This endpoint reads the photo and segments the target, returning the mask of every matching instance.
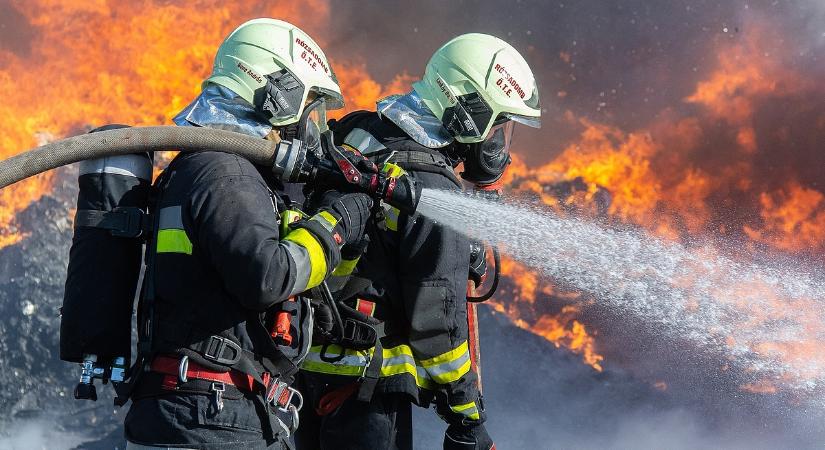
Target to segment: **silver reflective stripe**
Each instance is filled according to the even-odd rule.
[[[427,367],[426,369],[429,374],[434,378],[438,377],[449,372],[457,371],[458,370],[469,361],[470,357],[469,351],[465,351],[460,357],[455,360],[446,362],[433,366]]]
[[[404,364],[409,364],[415,366],[415,362],[412,356],[406,354],[397,355],[389,358],[384,359],[382,363],[382,367],[386,367]]]
[[[182,213],[181,206],[177,206],[165,207],[160,209],[159,214],[159,230],[168,229],[184,229],[182,221]]]
[[[367,131],[360,128],[355,128],[344,138],[344,143],[359,150],[362,154],[367,155],[382,150],[387,149],[380,141]]]
[[[291,241],[282,240],[279,245],[283,246],[292,259],[296,269],[296,278],[291,291],[290,296],[300,293],[306,290],[312,268],[309,253],[305,248]]]
[[[331,223],[323,216],[319,213],[312,217],[312,221],[313,220],[319,223],[323,226],[325,230],[331,233],[333,232],[335,225],[336,224]]]
[[[310,351],[310,352],[305,360],[338,366],[361,367],[366,366],[367,362],[367,358],[363,354],[349,355],[345,355],[342,359],[337,359],[339,355],[335,355],[327,354],[327,356],[334,356],[336,360],[333,362],[323,361],[320,356],[320,353],[316,351]]]
[[[149,158],[144,155],[134,154],[128,155],[121,155],[81,161],[79,165],[79,175],[84,175],[94,173],[102,173],[115,174],[129,176],[149,181],[152,176],[152,164]]]
[[[417,375],[419,379],[433,381],[429,374],[427,372],[423,367],[417,365],[416,368]]]

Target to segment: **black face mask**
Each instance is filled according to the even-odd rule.
[[[487,138],[482,142],[470,144],[456,144],[463,149],[465,157],[464,164],[464,170],[461,174],[461,178],[478,185],[487,185],[498,181],[511,161],[509,150],[512,135],[513,125],[511,121],[503,124],[494,126],[490,131]]]

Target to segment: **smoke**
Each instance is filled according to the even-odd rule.
[[[23,420],[13,421],[7,425],[6,429],[0,432],[0,450],[62,450],[74,448],[90,440],[88,431],[67,431],[55,426],[55,421],[43,418]]]

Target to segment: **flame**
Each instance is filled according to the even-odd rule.
[[[561,214],[575,213],[638,226],[661,238],[688,241],[712,234],[727,235],[746,244],[744,248],[762,246],[774,251],[803,255],[822,255],[825,251],[825,195],[814,183],[802,181],[791,166],[774,174],[772,165],[765,168],[766,157],[792,150],[818,152],[814,145],[798,150],[790,125],[771,123],[778,131],[769,131],[760,125],[777,99],[784,106],[804,103],[807,98],[825,98],[825,91],[816,78],[793,70],[772,54],[782,54],[781,41],[766,24],[756,22],[740,41],[716,43],[716,66],[683,101],[660,112],[648,126],[630,131],[566,113],[566,120],[581,130],[577,139],[566,145],[558,156],[546,164],[531,169],[516,158],[508,181],[511,192],[536,196],[543,204]],[[756,330],[777,320],[795,320],[808,338],[787,342],[762,342],[748,350],[783,362],[811,379],[818,375],[806,369],[825,359],[818,337],[825,333],[821,310],[813,300],[790,303],[775,297],[771,302],[772,317],[754,317],[746,326]],[[532,330],[547,336],[561,336],[561,325],[587,320],[568,308],[565,323],[552,308],[535,306],[550,298],[556,303],[564,300],[533,272],[508,261],[501,266],[516,286],[516,305],[497,305],[513,317],[529,316]],[[785,380],[750,381],[740,388],[750,393],[774,393]],[[749,298],[749,291],[770,292],[768,287],[755,283],[718,296],[736,305],[737,299]],[[801,132],[823,134],[825,116],[811,118],[811,128]],[[550,327],[548,331],[535,331],[535,323]],[[545,292],[541,301],[528,293]],[[738,344],[729,338],[727,343],[732,347]]]
[[[219,3],[204,1],[179,4],[162,1],[117,2],[107,1],[34,0],[12,2],[12,6],[33,30],[30,51],[19,54],[0,48],[0,141],[0,158],[4,158],[36,146],[38,133],[48,133],[58,138],[87,131],[90,127],[110,123],[124,123],[134,125],[165,124],[199,92],[201,80],[209,73],[215,49],[225,35],[245,19],[266,15],[296,22],[326,21],[330,13],[325,1]],[[47,174],[27,180],[0,192],[0,246],[15,242],[21,238],[10,225],[18,211],[50,190],[53,174]]]

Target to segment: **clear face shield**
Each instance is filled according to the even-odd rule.
[[[306,147],[308,152],[319,154],[321,150],[321,135],[328,130],[326,112],[326,102],[324,97],[316,97],[313,101],[308,99],[309,103],[305,108],[301,118],[298,123],[298,131],[296,137],[302,141]]]

